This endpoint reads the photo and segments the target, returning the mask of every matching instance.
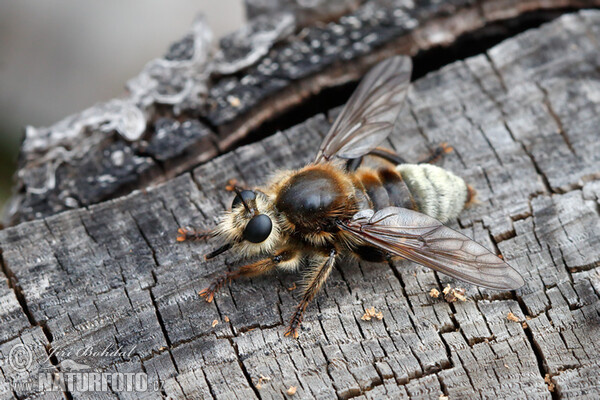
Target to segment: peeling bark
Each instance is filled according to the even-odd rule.
[[[344,261],[337,266],[322,293],[307,311],[299,341],[282,337],[300,293],[290,289],[298,276],[279,274],[235,283],[208,304],[196,295],[213,277],[238,261],[234,255],[204,262],[203,256],[212,246],[205,242],[176,244],[176,229],[181,226],[212,226],[218,213],[232,201],[222,187],[233,177],[249,185],[260,184],[275,168],[297,168],[312,158],[336,110],[220,156],[154,188],[95,205],[28,222],[0,231],[2,279],[8,282],[0,292],[0,352],[5,358],[14,344],[25,343],[34,351],[30,374],[18,373],[5,363],[0,366],[0,386],[12,389],[0,392],[1,398],[33,398],[40,394],[17,385],[35,379],[39,367],[65,372],[68,359],[108,372],[144,371],[161,388],[153,397],[198,398],[282,398],[290,385],[299,387],[293,398],[452,398],[591,398],[599,396],[600,366],[600,186],[597,175],[600,170],[600,66],[599,51],[600,11],[581,11],[506,40],[483,54],[451,64],[414,82],[399,127],[386,144],[413,162],[442,142],[449,142],[456,151],[443,159],[443,166],[457,173],[477,189],[479,204],[463,212],[452,226],[499,253],[525,277],[526,286],[510,294],[467,286],[468,302],[449,303],[429,295],[429,290],[462,283],[411,263],[375,264]],[[75,352],[90,345],[102,349],[110,344],[133,352],[127,357],[73,356],[56,350]],[[360,320],[367,307],[383,311],[384,320]],[[52,393],[57,397],[87,398],[86,392]],[[120,397],[110,390],[104,397]],[[511,312],[520,322],[507,319]]]

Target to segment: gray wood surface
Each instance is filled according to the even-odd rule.
[[[52,215],[61,211],[92,205],[171,178],[202,163],[229,149],[241,140],[253,140],[261,135],[265,124],[293,110],[291,117],[323,90],[357,80],[375,63],[395,53],[414,55],[432,48],[451,45],[462,35],[484,30],[491,37],[510,30],[510,25],[530,25],[533,12],[544,21],[544,11],[600,5],[600,0],[550,0],[540,1],[490,0],[412,1],[398,0],[274,1],[250,0],[247,5],[255,19],[238,32],[220,40],[220,50],[211,58],[209,29],[202,20],[197,21],[186,36],[172,46],[164,56],[149,63],[139,76],[127,82],[127,96],[93,107],[47,128],[29,128],[19,160],[16,193],[3,219],[7,226]],[[428,57],[438,66],[435,51]],[[277,12],[277,15],[259,15],[265,11]],[[278,124],[291,126],[284,120]]]
[[[213,247],[206,242],[176,244],[176,229],[181,226],[213,226],[219,212],[230,205],[231,197],[222,187],[233,176],[248,185],[260,184],[275,168],[296,168],[312,158],[336,111],[318,115],[299,125],[248,146],[241,147],[158,186],[109,201],[25,223],[0,231],[2,266],[0,296],[0,399],[40,397],[37,386],[25,386],[42,370],[67,372],[75,362],[102,371],[145,372],[160,391],[143,393],[121,393],[111,388],[103,398],[217,398],[221,399],[398,398],[597,398],[600,393],[600,120],[600,11],[581,11],[504,41],[484,54],[454,63],[415,82],[398,130],[387,143],[410,160],[416,160],[444,140],[456,148],[441,163],[476,187],[480,203],[466,211],[451,225],[498,252],[525,277],[526,285],[515,292],[504,293],[471,287],[405,261],[391,265],[348,262],[339,264],[323,291],[308,309],[299,340],[282,337],[300,292],[291,289],[298,276],[283,273],[236,283],[218,295],[210,305],[196,295],[214,276],[239,262],[233,253],[205,263],[202,256]],[[25,373],[15,369],[8,360],[9,351],[18,345],[27,345],[34,361]],[[430,289],[442,290],[447,284],[466,288],[468,301],[451,303],[429,296]],[[98,351],[110,346],[122,348],[126,355],[100,357],[80,352],[91,345]],[[95,398],[98,394],[75,391],[49,393],[56,398]],[[360,317],[372,306],[383,313],[383,320],[364,321]],[[290,386],[298,387],[294,396],[285,395]]]

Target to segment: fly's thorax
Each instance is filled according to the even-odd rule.
[[[335,221],[339,218],[350,218],[357,210],[356,200],[352,181],[349,175],[336,165],[329,163],[311,165],[295,171],[282,173],[277,181],[273,183],[268,191],[274,199],[275,208],[281,215],[283,222],[282,229],[288,234],[315,245],[323,245],[334,241],[337,228]]]
[[[416,206],[416,210],[439,220],[444,223],[457,217],[462,210],[469,199],[472,195],[472,189],[469,189],[464,180],[451,172],[439,167],[429,164],[401,164],[395,168],[401,175],[415,201]]]
[[[246,255],[250,256],[258,254],[271,253],[277,249],[281,243],[285,242],[285,234],[283,233],[281,216],[277,211],[271,198],[265,192],[255,190],[256,198],[252,203],[250,212],[241,203],[236,205],[229,211],[224,212],[221,216],[217,227],[214,234],[228,243],[233,243],[233,248]],[[254,243],[245,239],[244,232],[251,220],[258,215],[265,215],[270,219],[272,226],[270,233],[264,241],[258,243]]]

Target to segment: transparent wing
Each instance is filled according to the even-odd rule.
[[[407,209],[395,207],[388,207],[379,211],[365,210],[355,214],[352,220],[339,223],[340,228],[352,234],[366,242],[390,253],[410,260],[469,283],[493,289],[508,290],[516,289],[524,285],[524,280],[518,272],[501,259],[481,245],[462,234],[444,225],[437,220],[424,214]]]
[[[315,163],[325,162],[335,156],[340,158],[349,159],[360,157],[376,147],[388,136],[401,109],[409,86],[412,67],[411,58],[404,56],[395,56],[382,61],[370,70],[355,91],[334,123],[323,142],[315,159]]]

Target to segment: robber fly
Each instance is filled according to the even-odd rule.
[[[267,257],[219,276],[199,294],[211,303],[216,292],[235,278],[256,276],[276,269],[293,270],[305,265],[304,292],[285,334],[297,337],[304,311],[323,285],[340,256],[349,254],[366,261],[381,262],[396,258],[407,259],[466,282],[493,289],[508,290],[519,288],[524,282],[518,272],[483,246],[443,224],[456,217],[473,199],[474,191],[460,178],[448,171],[428,163],[410,164],[394,153],[377,147],[390,133],[403,104],[409,86],[412,67],[410,57],[394,56],[376,65],[365,77],[353,94],[323,141],[313,162],[298,170],[280,171],[265,187],[249,190],[235,186],[231,188],[236,193],[231,210],[224,213],[215,229],[205,233],[180,228],[178,241],[212,236],[221,238],[225,244],[205,257],[210,259],[232,248],[247,257],[260,254]],[[362,157],[367,155],[383,158],[388,164],[377,169],[360,166]]]

